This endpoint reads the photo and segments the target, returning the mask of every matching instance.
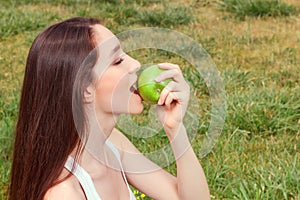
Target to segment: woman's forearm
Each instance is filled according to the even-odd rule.
[[[187,135],[186,130],[182,123],[176,130],[171,130],[165,129],[169,137],[174,154],[176,159],[177,169],[177,180],[178,190],[179,196],[181,200],[210,199],[210,196],[207,182],[202,168],[192,148]]]

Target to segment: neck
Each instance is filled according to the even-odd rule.
[[[100,170],[94,170],[100,167],[99,165],[106,167],[112,165],[112,160],[113,156],[111,151],[105,143],[107,139],[111,134],[116,124],[118,117],[113,115],[109,113],[95,113],[94,109],[87,108],[87,120],[89,129],[88,130],[88,136],[85,147],[80,157],[80,165],[91,174],[96,171],[102,171]]]
[[[85,110],[87,114],[88,132],[87,145],[86,143],[87,148],[89,145],[96,144],[98,149],[101,148],[107,139],[111,134],[117,122],[118,116],[111,114],[113,113],[100,112],[96,112],[93,106],[94,105],[89,105],[85,107]]]

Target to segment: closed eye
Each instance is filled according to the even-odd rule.
[[[118,65],[122,63],[124,60],[124,58],[119,58],[114,64],[114,65]]]
[[[120,56],[120,58],[118,58],[118,61],[117,59],[115,63],[114,61],[114,65],[118,65],[122,63],[123,62],[125,58],[124,58],[126,54],[124,53],[123,52]]]

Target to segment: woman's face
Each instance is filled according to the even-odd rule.
[[[136,87],[137,77],[136,73],[140,67],[140,63],[123,52],[120,46],[119,40],[115,37],[113,33],[103,26],[99,25],[95,25],[95,38],[98,45],[99,60],[94,69],[94,73],[96,74],[95,89],[95,108],[97,113],[102,113],[123,114],[121,113],[137,114],[141,113],[143,109],[142,98],[137,94]]]

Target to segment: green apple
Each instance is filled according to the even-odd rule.
[[[138,78],[138,92],[139,94],[142,98],[144,102],[151,104],[157,104],[158,100],[159,100],[160,94],[163,89],[172,79],[167,79],[160,82],[156,82],[155,79],[161,72],[165,71],[164,69],[160,69],[157,65],[153,65],[149,67],[148,67],[144,70],[141,73]]]

